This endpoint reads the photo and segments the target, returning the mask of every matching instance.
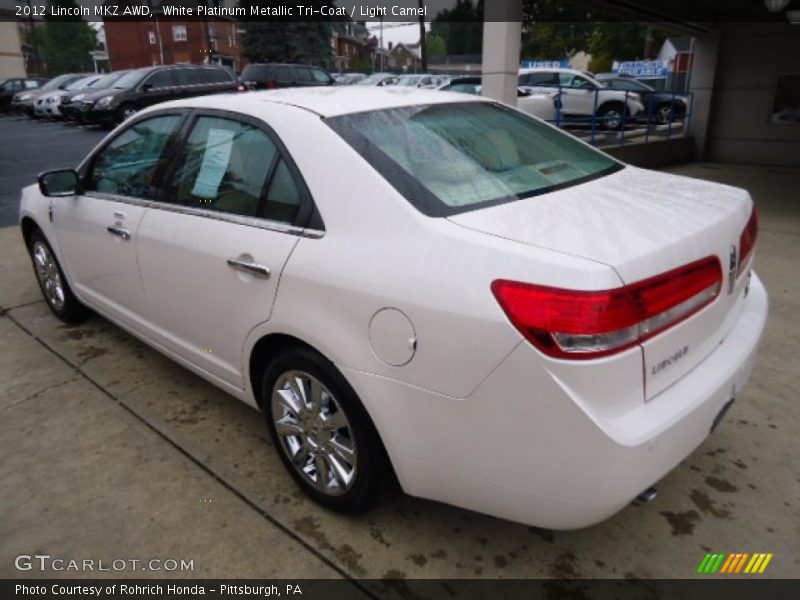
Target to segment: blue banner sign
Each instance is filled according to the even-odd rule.
[[[561,60],[523,60],[521,64],[521,68],[568,68],[568,59]]]
[[[612,71],[620,75],[624,75],[639,78],[664,78],[668,76],[670,71],[668,60],[644,60],[642,61],[615,61],[612,66]]]

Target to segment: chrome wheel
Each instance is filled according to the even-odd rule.
[[[352,429],[347,417],[334,396],[322,382],[315,377],[303,371],[293,370],[282,373],[277,379],[271,393],[271,415],[281,448],[298,474],[321,493],[330,496],[338,496],[347,492],[354,484],[358,463],[357,450]]]
[[[50,250],[42,241],[34,241],[32,252],[35,270],[45,296],[47,300],[56,311],[61,311],[64,309],[66,297],[64,287],[59,269],[55,259]]]
[[[605,113],[603,117],[603,121],[605,128],[613,130],[618,129],[621,125],[622,121],[622,117],[621,113],[613,108]]]

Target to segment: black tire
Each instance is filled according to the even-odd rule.
[[[656,108],[655,114],[655,118],[656,122],[660,125],[664,125],[668,124],[671,120],[674,121],[674,111],[672,105],[669,103],[663,103]]]
[[[621,129],[623,120],[622,117],[625,113],[625,107],[620,103],[612,102],[602,106],[598,109],[597,118],[599,119],[601,129],[606,130],[617,130]]]
[[[316,352],[308,348],[298,346],[287,350],[268,365],[262,381],[261,405],[270,435],[280,458],[287,470],[304,492],[321,505],[334,511],[347,514],[360,514],[369,509],[380,495],[392,472],[385,451],[373,424],[357,395],[332,363]],[[276,430],[272,393],[277,383],[289,371],[298,371],[316,378],[335,398],[336,408],[343,412],[348,424],[347,431],[354,441],[357,459],[352,480],[347,490],[336,495],[321,492],[308,478],[303,476],[290,458],[289,449]],[[333,473],[330,462],[328,462],[329,473]]]
[[[121,123],[131,116],[137,112],[136,107],[129,103],[124,103],[117,109],[116,114],[116,122]]]
[[[51,311],[61,320],[68,323],[78,323],[83,321],[91,315],[91,311],[77,299],[72,291],[54,252],[42,233],[39,229],[35,229],[28,237],[28,248],[37,281],[47,304]],[[49,294],[40,267],[37,267],[37,253],[43,250],[44,249],[52,262],[52,269],[57,274],[60,281],[61,296],[63,296],[63,300],[54,299],[53,294]]]

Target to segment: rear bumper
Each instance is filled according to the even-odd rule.
[[[453,399],[391,380],[342,369],[367,406],[386,445],[401,484],[409,494],[433,499],[511,520],[554,529],[570,529],[589,526],[613,515],[684,460],[709,434],[715,418],[734,393],[741,391],[751,372],[767,318],[768,298],[762,283],[754,273],[750,293],[733,328],[716,350],[684,377],[656,397],[620,414],[592,412],[591,403],[577,398],[567,382],[555,380],[532,347],[522,342],[467,399]]]

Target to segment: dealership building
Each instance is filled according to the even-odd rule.
[[[581,4],[634,21],[656,23],[673,35],[693,38],[693,67],[688,88],[694,98],[688,136],[624,149],[624,159],[652,166],[692,160],[791,167],[800,167],[800,0],[694,0],[690,2],[656,2],[652,0],[584,0]],[[484,93],[509,103],[516,103],[522,11],[522,0],[494,0],[486,3],[483,48]]]

